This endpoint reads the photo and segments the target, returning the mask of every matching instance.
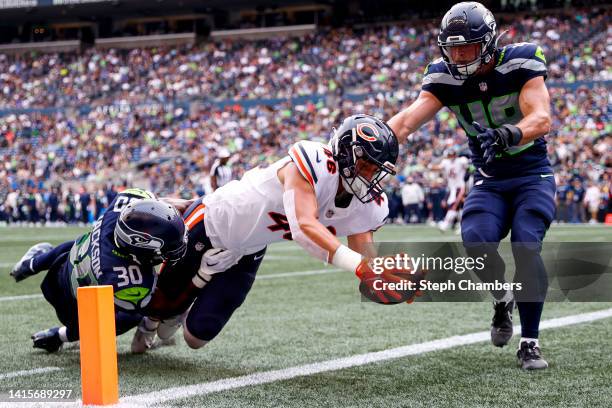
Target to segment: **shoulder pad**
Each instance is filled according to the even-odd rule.
[[[425,70],[422,85],[452,85],[459,86],[463,84],[464,80],[454,78],[450,73],[447,67],[442,58],[438,58],[430,63]]]
[[[302,175],[315,190],[322,179],[337,173],[337,164],[333,159],[331,149],[322,143],[309,141],[301,141],[294,144],[289,151],[289,156],[296,165]]]
[[[504,74],[520,68],[538,72],[538,71],[545,72],[546,70],[546,59],[542,48],[536,44],[530,43],[517,43],[508,45],[502,48],[499,58],[496,65],[496,70]]]

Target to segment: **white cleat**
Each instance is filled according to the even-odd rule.
[[[172,338],[181,326],[185,315],[180,315],[172,318],[161,321],[157,330],[157,335],[162,341],[169,340]]]
[[[152,348],[154,343],[156,334],[157,326],[151,328],[147,327],[147,323],[159,323],[155,322],[151,322],[148,318],[144,317],[141,321],[135,332],[131,345],[131,352],[135,354],[143,354],[148,350]]]

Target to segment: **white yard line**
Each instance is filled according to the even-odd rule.
[[[17,261],[13,261],[15,262],[0,262],[0,268],[6,268],[13,267]]]
[[[23,370],[12,372],[4,373],[0,373],[0,380],[2,380],[17,377],[27,376],[52,372],[59,371],[63,369],[59,367],[44,367],[28,370]]]
[[[414,355],[453,348],[485,341],[489,339],[490,335],[489,330],[475,333],[450,337],[401,347],[308,364],[277,370],[259,372],[247,375],[190,385],[170,388],[132,396],[121,398],[121,406],[147,406],[165,402],[250,386],[269,383],[364,365]],[[545,329],[555,328],[598,320],[612,317],[612,308],[599,311],[574,315],[542,321],[540,328]],[[520,327],[515,325],[515,331],[520,331]]]
[[[321,269],[317,270],[312,270],[292,272],[283,273],[269,274],[258,275],[255,280],[270,279],[281,278],[299,276],[305,276],[334,273],[343,271],[340,269]]]
[[[288,255],[277,255],[269,254],[271,255],[266,254],[264,261],[285,261],[289,260],[291,261],[308,259],[309,258],[304,256]]]
[[[291,277],[304,276],[316,275],[330,273],[340,272],[340,269],[320,269],[316,270],[311,270],[292,272],[283,273],[267,274],[258,275],[256,279],[259,280],[264,279],[270,279]],[[30,294],[26,295],[22,295],[8,296],[0,297],[0,302],[13,301],[44,298],[42,294]]]
[[[43,294],[30,294],[26,295],[22,295],[8,296],[0,297],[0,302],[13,301],[17,301],[22,300],[43,298]]]

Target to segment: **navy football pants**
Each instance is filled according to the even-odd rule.
[[[238,307],[243,303],[253,284],[258,269],[264,256],[265,248],[256,253],[243,256],[236,265],[223,272],[215,274],[210,281],[202,289],[198,291],[186,319],[186,326],[189,332],[199,339],[209,341],[218,335]],[[203,206],[201,199],[194,202],[187,210],[184,215],[188,229],[188,248],[185,256],[178,264],[163,268],[158,280],[158,288],[171,298],[176,298],[189,283],[200,267],[202,254],[212,246],[206,234],[203,217],[189,217],[193,213],[197,213]]]
[[[556,188],[554,178],[550,176],[533,175],[503,180],[482,179],[477,181],[467,197],[464,208],[461,226],[464,245],[470,256],[478,256],[487,255],[486,277],[478,274],[482,281],[504,280],[505,265],[497,250],[499,242],[511,231],[512,248],[516,266],[515,282],[523,282],[524,292],[516,297],[521,321],[523,337],[537,338],[541,314],[548,285],[547,275],[540,254],[543,239],[555,213],[554,197]],[[493,293],[498,298],[504,293]]]

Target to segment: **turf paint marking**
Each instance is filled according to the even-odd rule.
[[[374,352],[292,367],[284,369],[260,372],[242,376],[197,384],[177,387],[121,398],[120,406],[148,406],[160,403],[234,389],[286,380],[294,378],[365,365],[373,363],[457,347],[487,341],[490,337],[489,331],[480,332],[456,336]],[[612,317],[612,308],[594,312],[573,315],[542,321],[540,327],[542,329],[550,329],[599,320]],[[515,332],[520,331],[520,326],[515,326]]]
[[[31,294],[27,295],[22,295],[10,296],[0,297],[0,302],[12,301],[16,301],[21,300],[44,298],[42,294]]]
[[[59,367],[43,367],[35,369],[27,370],[23,370],[12,372],[4,373],[0,373],[0,380],[2,380],[17,377],[27,376],[52,372],[59,371],[63,369]]]
[[[260,275],[256,277],[256,280],[267,279],[281,278],[299,276],[305,276],[325,274],[333,273],[343,271],[340,269],[321,269],[317,270],[312,270],[293,272],[284,273],[268,274]]]
[[[331,273],[341,272],[343,270],[337,269],[320,269],[318,270],[310,270],[294,272],[283,273],[269,274],[265,274],[257,276],[256,280],[262,280],[280,278],[303,276],[307,276],[324,274]],[[44,298],[42,294],[29,294],[27,295],[21,295],[0,297],[0,302],[13,301]]]

